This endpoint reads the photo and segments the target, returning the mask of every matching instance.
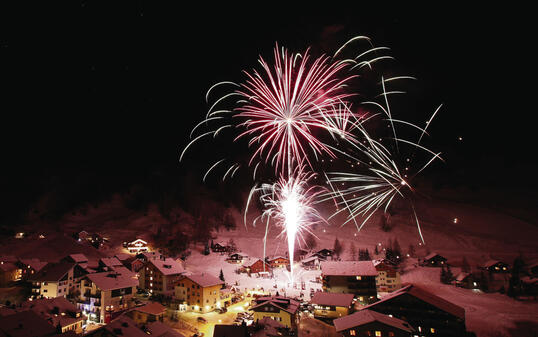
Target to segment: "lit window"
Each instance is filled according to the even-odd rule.
[[[434,328],[430,328],[431,333],[435,333],[435,329]]]
[[[381,331],[375,331],[375,335],[376,337],[380,337],[381,335]]]
[[[358,280],[361,280],[362,279],[361,276],[356,276],[357,281]]]
[[[350,335],[351,336],[355,336],[356,334],[355,330],[351,330],[349,331]]]

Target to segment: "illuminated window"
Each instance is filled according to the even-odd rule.
[[[394,332],[389,332],[389,337],[394,337],[395,336]]]
[[[356,334],[355,330],[351,330],[349,331],[350,335],[351,336],[355,336]]]
[[[375,331],[375,336],[378,337],[382,336],[381,333],[381,331]]]
[[[430,328],[431,333],[435,333],[435,329],[434,328]]]
[[[356,276],[357,281],[358,280],[361,280],[362,279],[361,276]]]

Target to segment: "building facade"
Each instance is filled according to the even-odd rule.
[[[225,306],[225,302],[221,301],[221,293],[220,291],[224,282],[214,276],[206,274],[197,274],[193,275],[187,276],[176,283],[174,296],[179,303],[179,310],[200,312],[206,313]]]
[[[360,304],[366,305],[372,303],[377,300],[377,295],[376,278],[378,274],[374,266],[372,261],[337,261],[321,262],[322,278],[322,287],[325,292],[336,293],[349,293],[354,294]]]
[[[378,262],[380,263],[375,263],[375,267],[378,273],[376,277],[376,286],[378,294],[381,293],[393,292],[401,288],[401,284],[400,273],[391,265],[384,261]]]

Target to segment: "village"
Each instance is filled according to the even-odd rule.
[[[428,252],[412,245],[404,251],[396,240],[377,244],[373,251],[353,246],[349,247],[345,258],[338,238],[331,247],[296,248],[294,261],[290,261],[288,255],[250,256],[242,252],[246,249],[232,239],[221,241],[216,237],[194,251],[178,256],[168,256],[150,242],[139,238],[123,242],[114,255],[92,259],[81,253],[70,254],[57,261],[41,261],[38,253],[33,259],[6,255],[0,257],[0,288],[5,289],[18,289],[27,295],[19,302],[3,301],[0,310],[0,331],[10,337],[19,330],[18,336],[185,336],[351,336],[473,336],[473,332],[467,330],[465,309],[421,285],[403,281],[416,270],[438,276],[436,282],[474,293],[498,293],[504,296],[529,298],[535,300],[538,293],[538,263],[517,258],[513,261],[488,260],[474,267],[464,259],[455,268],[449,259],[435,252]],[[108,240],[98,234],[82,231],[74,234],[79,245],[100,248]],[[17,240],[30,240],[22,233],[16,233]],[[290,262],[294,268],[293,280],[290,276]]]

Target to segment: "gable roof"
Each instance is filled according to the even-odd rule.
[[[97,287],[103,291],[110,290],[120,289],[124,288],[138,286],[139,282],[135,274],[131,272],[128,273],[124,272],[120,273],[116,271],[110,272],[104,272],[89,274],[86,277],[96,284]]]
[[[218,278],[208,274],[203,273],[201,274],[192,274],[185,277],[189,279],[202,287],[206,287],[224,284],[225,283]]]
[[[18,269],[16,265],[13,263],[9,262],[5,262],[0,264],[0,270],[6,272],[10,272],[15,270]]]
[[[322,261],[321,266],[322,274],[326,276],[328,275],[337,276],[376,276],[379,274],[371,261]]]
[[[485,262],[483,267],[485,268],[489,268],[489,267],[493,266],[498,263],[502,263],[502,262],[498,260],[494,260],[492,259]]]
[[[166,307],[165,307],[161,304],[157,302],[152,302],[150,303],[149,303],[139,307],[135,307],[134,310],[141,312],[150,314],[154,315],[158,315],[163,313],[166,312]]]
[[[146,334],[151,336],[158,337],[185,337],[184,335],[174,330],[174,329],[167,325],[158,321],[153,321],[155,322],[150,322],[146,324],[146,329],[145,327]]]
[[[354,296],[353,294],[339,293],[328,293],[319,291],[315,293],[310,302],[313,304],[317,304],[321,305],[332,306],[347,307],[351,306]]]
[[[360,326],[374,322],[378,322],[383,324],[388,325],[403,331],[410,332],[415,330],[406,322],[402,320],[392,317],[370,310],[361,310],[355,313],[339,318],[335,319],[333,322],[337,332],[341,332],[341,331],[355,327]]]
[[[28,265],[37,272],[41,270],[44,266],[48,264],[48,262],[42,261],[36,258],[31,258],[33,259],[20,259],[20,262],[23,264],[28,266]]]
[[[109,332],[114,336],[119,336],[140,337],[147,337],[148,335],[139,328],[137,327],[135,322],[131,319],[125,315],[122,315],[117,318],[111,322],[104,326],[104,329]]]
[[[438,256],[444,259],[445,259],[444,257],[439,254],[435,252],[433,252],[424,257],[425,260],[428,260],[436,256]]]
[[[392,299],[405,294],[408,294],[434,306],[452,315],[465,320],[465,309],[431,293],[424,289],[415,285],[408,285],[384,297],[379,301],[362,308],[364,309],[375,308],[376,305],[389,301]]]
[[[299,307],[299,302],[290,298],[279,296],[269,296],[265,297],[260,297],[256,300],[258,304],[250,308],[251,311],[257,308],[261,307],[267,304],[274,306],[281,310],[285,311],[291,314],[295,314]]]
[[[168,257],[163,257],[162,255],[158,257],[154,256],[148,258],[148,262],[152,264],[164,275],[173,275],[180,274],[186,272],[182,265],[177,261],[172,258]]]
[[[122,264],[119,259],[115,257],[110,257],[112,258],[102,258],[98,261],[101,263],[105,266],[109,267],[122,266]]]
[[[49,336],[55,333],[56,329],[43,318],[39,317],[36,313],[30,310],[26,310],[4,317],[0,317],[0,332],[5,333],[5,336],[28,337],[36,337]]]
[[[249,335],[247,327],[242,325],[230,325],[216,324],[214,327],[213,336],[216,337],[248,337]]]
[[[57,263],[49,263],[44,267],[37,273],[33,275],[30,279],[34,281],[47,281],[56,282],[63,278],[69,271],[75,267],[75,263],[65,262],[61,262]]]

